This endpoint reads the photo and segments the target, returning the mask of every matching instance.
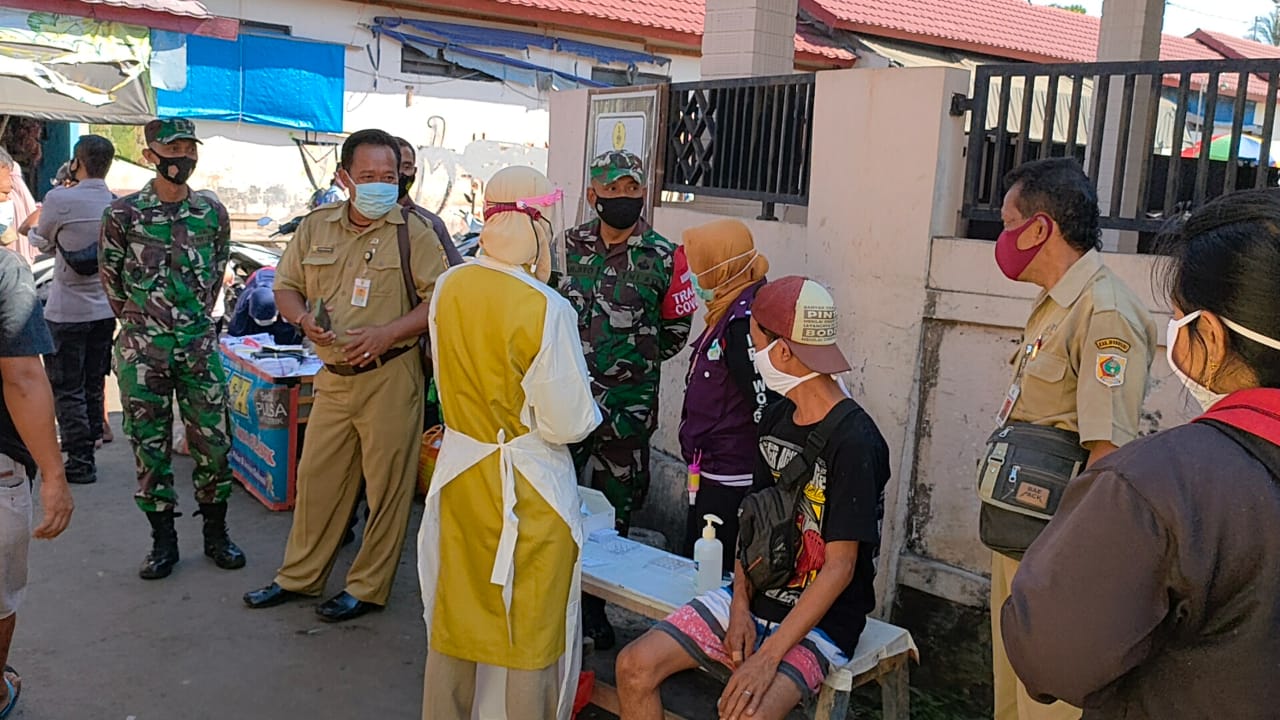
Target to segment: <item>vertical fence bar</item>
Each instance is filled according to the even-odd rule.
[[[990,84],[990,71],[984,67],[979,67],[976,74],[970,113],[970,121],[963,200],[964,217],[957,233],[962,236],[967,235],[967,216],[976,205],[979,194],[979,188],[985,178],[984,169],[985,144],[988,135],[987,128],[987,116],[989,104]]]
[[[775,185],[781,193],[783,188],[788,188],[791,184],[790,180],[795,151],[798,144],[795,139],[795,119],[798,112],[796,101],[796,92],[797,86],[789,84],[782,87],[782,103],[781,118],[782,146],[783,150],[775,168]]]
[[[1084,77],[1079,75],[1071,75],[1072,88],[1070,99],[1068,127],[1066,141],[1066,157],[1075,157],[1079,130],[1082,118],[1082,97],[1084,81]]]
[[[1049,75],[1045,106],[1045,117],[1043,123],[1041,145],[1038,158],[1043,159],[1053,156],[1055,137],[1054,133],[1058,98],[1058,89],[1061,76],[1058,72],[1054,72]]]
[[[1137,193],[1138,203],[1134,219],[1142,219],[1144,214],[1154,206],[1149,197],[1150,182],[1156,160],[1155,143],[1158,130],[1159,112],[1163,88],[1163,73],[1157,68],[1150,77],[1149,101],[1143,134],[1144,140],[1141,158],[1142,163]]]
[[[1105,74],[1099,74],[1095,83],[1093,108],[1094,116],[1088,144],[1088,175],[1096,184],[1099,180],[1099,175],[1101,171],[1101,164],[1104,132],[1105,132],[1111,82],[1113,76]]]
[[[1215,124],[1220,76],[1218,71],[1209,72],[1208,80],[1209,86],[1206,91],[1206,97],[1202,109],[1201,145],[1197,169],[1194,195],[1193,200],[1193,208],[1201,206],[1206,201],[1211,155],[1211,149]]]
[[[1261,138],[1268,142],[1274,135],[1277,106],[1277,94],[1280,90],[1280,70],[1272,69],[1269,73],[1268,89],[1265,104],[1265,112]],[[1265,159],[1260,162],[1259,171],[1255,180],[1255,187],[1259,189],[1267,187],[1270,171],[1271,150],[1269,145],[1264,147]]]
[[[1111,217],[1118,217],[1121,210],[1124,193],[1124,183],[1130,146],[1132,119],[1136,80],[1136,75],[1126,72],[1124,81],[1116,156],[1113,180],[1112,196],[1110,210]]]
[[[1034,96],[1037,76],[1029,72],[1025,76],[1021,110],[1022,114],[1020,128],[1016,145],[1016,152],[1013,167],[1015,168],[1027,161],[1027,147],[1030,141],[1034,103]]]
[[[1011,76],[1007,74],[1000,75],[1001,82],[1000,95],[997,119],[996,141],[993,158],[993,170],[989,192],[990,196],[987,204],[989,209],[997,209],[1002,201],[999,195],[1006,169],[1005,159],[1007,154],[1009,113],[1011,102]]]
[[[1236,189],[1240,167],[1240,150],[1243,138],[1244,119],[1250,74],[1245,71],[1238,74],[1235,102],[1232,109],[1233,115],[1229,156],[1224,179],[1223,188],[1224,193],[1230,193]],[[1264,153],[1268,153],[1270,142],[1268,138],[1260,141],[1258,171],[1266,172]]]
[[[1185,72],[1181,74],[1178,88],[1169,165],[1166,181],[1163,216],[1169,218],[1173,217],[1180,189],[1183,148],[1190,93],[1191,73]]]
[[[816,88],[816,83],[811,79],[804,84],[803,121],[800,134],[802,142],[798,156],[799,168],[796,185],[800,194],[808,195],[810,184],[810,173],[812,166],[812,137]]]

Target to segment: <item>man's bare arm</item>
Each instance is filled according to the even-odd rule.
[[[61,533],[69,524],[73,506],[55,430],[54,399],[44,367],[38,356],[0,357],[0,373],[3,377],[5,402],[19,435],[40,468],[42,484],[41,495],[45,513],[44,520],[34,533],[37,538],[52,538]]]

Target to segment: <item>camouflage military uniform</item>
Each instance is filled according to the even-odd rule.
[[[614,507],[620,528],[629,525],[631,512],[642,505],[649,486],[649,442],[655,426],[661,363],[679,353],[689,336],[690,318],[664,319],[660,309],[672,283],[672,261],[677,246],[656,233],[642,219],[627,242],[608,248],[599,236],[599,219],[569,231],[566,236],[566,276],[559,281],[560,292],[570,301],[578,314],[580,335],[591,376],[596,399],[604,411],[604,422],[588,441],[572,449],[579,471],[594,459],[598,470],[594,484],[604,492]]]
[[[211,316],[229,257],[230,225],[227,211],[213,196],[193,191],[185,202],[163,204],[149,183],[139,192],[115,201],[104,214],[101,248],[101,270],[109,299],[122,310],[114,363],[125,411],[124,426],[134,448],[139,479],[136,501],[145,512],[171,511],[177,503],[170,460],[172,404],[175,393],[196,468],[193,475],[198,503],[224,503],[231,492],[231,476],[227,461],[226,375],[219,358],[218,341]]]

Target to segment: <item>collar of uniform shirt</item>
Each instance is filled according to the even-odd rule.
[[[1103,266],[1101,254],[1098,250],[1090,250],[1077,261],[1048,293],[1049,297],[1062,307],[1067,308],[1076,302],[1087,286],[1089,281]]]

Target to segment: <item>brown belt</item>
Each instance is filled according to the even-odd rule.
[[[369,364],[360,367],[344,364],[325,364],[325,368],[330,372],[337,375],[349,377],[377,370],[392,360],[414,349],[417,346],[406,346],[392,349],[388,351],[374,360]]]

